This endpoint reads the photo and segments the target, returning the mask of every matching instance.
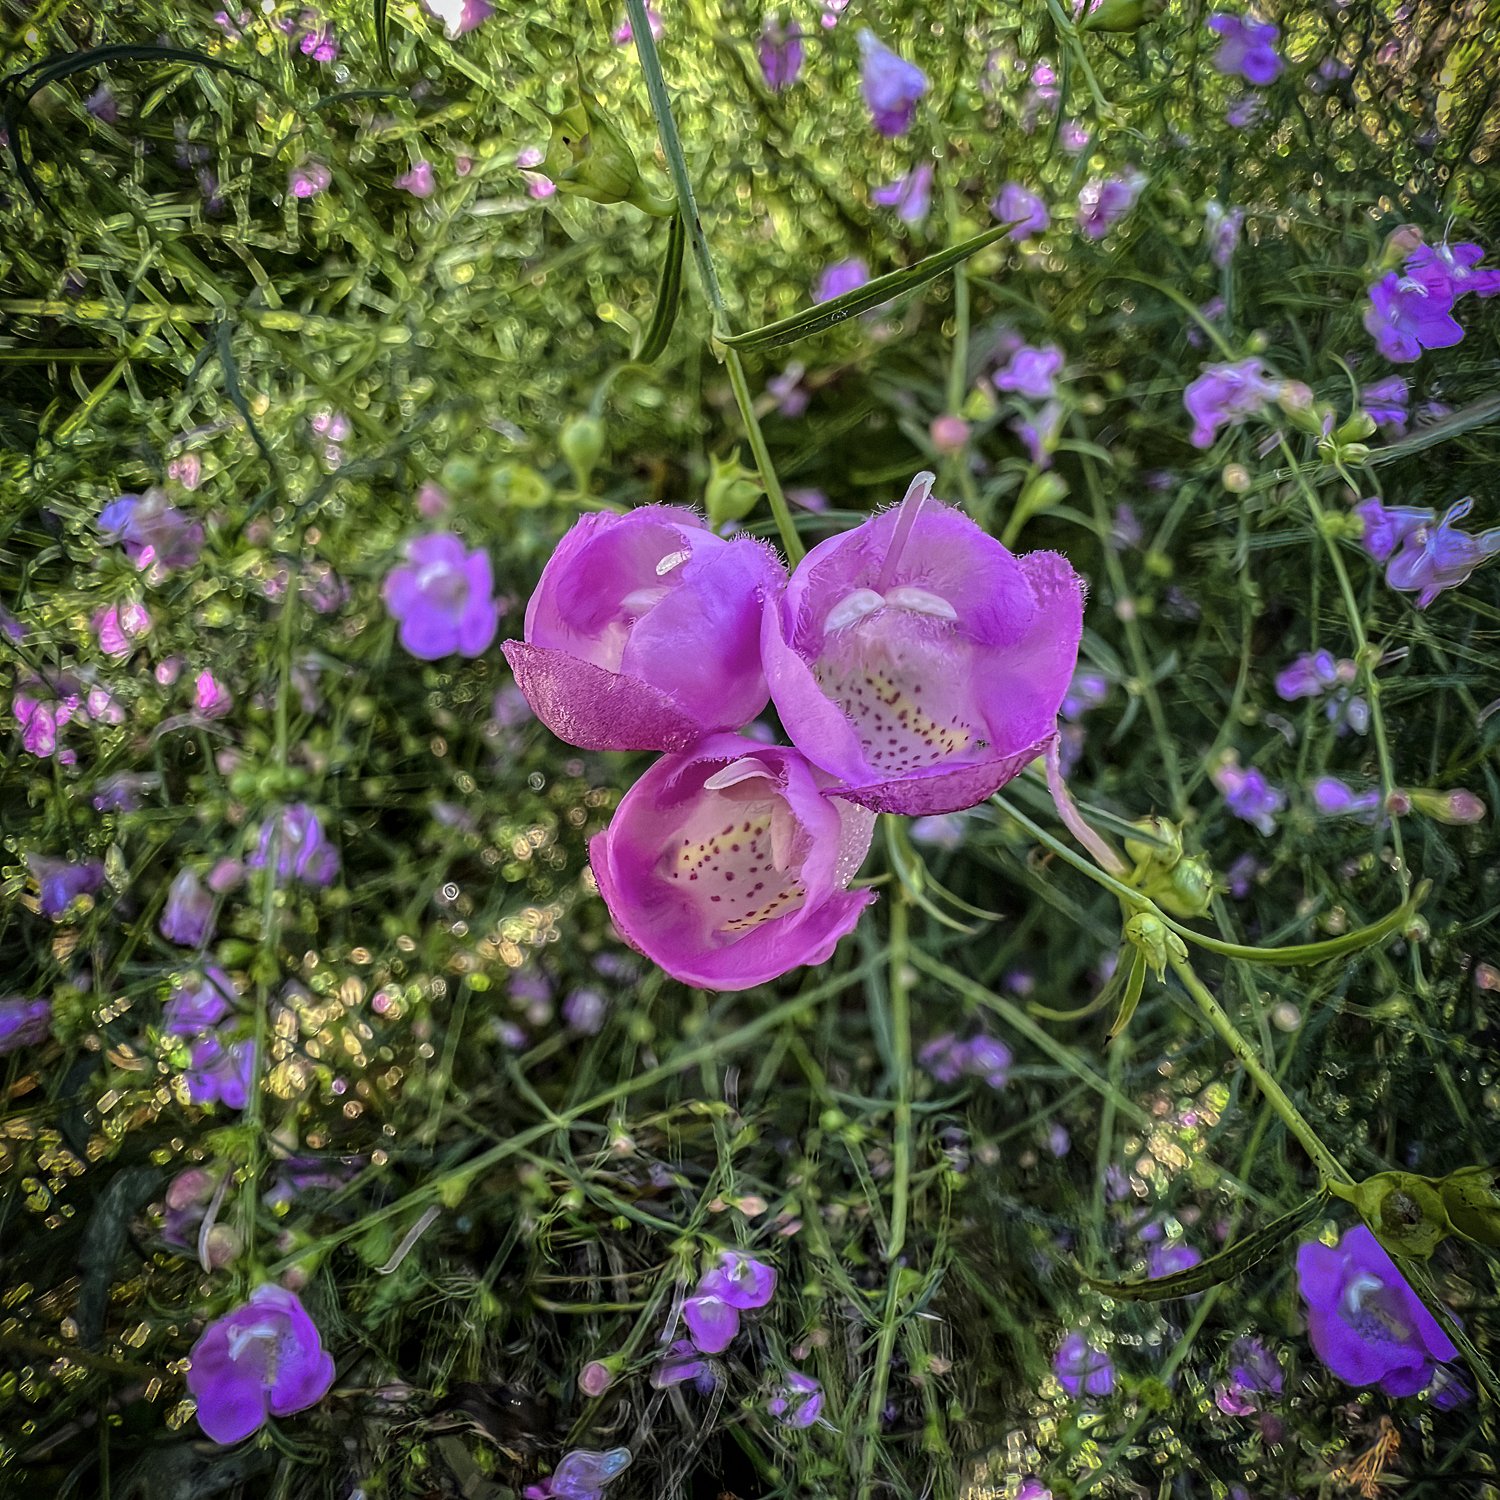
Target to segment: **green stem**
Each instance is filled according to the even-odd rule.
[[[626,8],[647,90],[689,244],[710,309],[715,352],[722,354],[759,474],[789,563],[794,567],[805,554],[760,427],[739,353],[722,345],[719,340],[730,332],[725,300],[700,219],[691,180],[646,9],[645,0],[626,0]]]
[[[1169,956],[1170,965],[1212,1029],[1225,1043],[1256,1084],[1263,1096],[1312,1159],[1325,1183],[1351,1184],[1354,1180],[1319,1137],[1272,1074],[1264,1065],[1254,1047],[1239,1031],[1186,959]]]

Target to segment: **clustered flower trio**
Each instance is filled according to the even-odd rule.
[[[746,536],[722,540],[694,512],[664,505],[583,517],[552,554],[526,612],[524,640],[503,648],[533,711],[560,738],[588,749],[665,751],[630,790],[590,851],[595,878],[620,934],[674,977],[712,990],[735,990],[766,982],[798,966],[824,963],[874,897],[849,888],[870,846],[876,812],[918,816],[956,812],[987,799],[1048,747],[1076,662],[1082,626],[1084,587],[1063,556],[1046,551],[1017,558],[959,511],[931,497],[934,475],[922,473],[899,504],[816,546],[789,575],[769,547]],[[772,702],[792,745],[738,733]]]

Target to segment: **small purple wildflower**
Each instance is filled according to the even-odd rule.
[[[409,653],[423,660],[436,660],[455,653],[475,658],[492,645],[502,608],[493,595],[493,576],[488,552],[482,547],[469,552],[457,536],[447,533],[434,533],[408,540],[405,549],[407,562],[388,573],[382,592],[387,607],[400,624],[400,642]]]
[[[406,172],[396,177],[391,186],[406,192],[419,199],[426,199],[432,197],[436,190],[436,181],[432,165],[429,161],[419,160]]]
[[[1189,439],[1196,448],[1205,449],[1212,445],[1220,428],[1227,425],[1237,425],[1276,398],[1278,385],[1264,376],[1262,361],[1249,357],[1241,362],[1205,365],[1201,374],[1184,389],[1183,404],[1195,423]]]
[[[1431,526],[1437,519],[1437,513],[1430,508],[1407,507],[1386,507],[1377,498],[1372,497],[1363,500],[1352,509],[1363,523],[1362,545],[1367,554],[1377,562],[1386,562],[1410,535],[1424,527]]]
[[[805,1429],[813,1425],[821,1414],[824,1398],[820,1383],[814,1377],[791,1369],[767,1405],[767,1412],[784,1426],[796,1429]]]
[[[1081,1396],[1100,1398],[1110,1395],[1114,1391],[1115,1375],[1113,1362],[1104,1351],[1091,1344],[1083,1332],[1075,1330],[1066,1336],[1054,1355],[1053,1370],[1067,1394],[1075,1399]]]
[[[596,1035],[602,1029],[608,1009],[608,1001],[598,990],[588,987],[580,987],[569,993],[562,1004],[562,1016],[570,1028],[584,1035]]]
[[[102,860],[89,859],[76,863],[41,855],[27,854],[25,859],[29,872],[39,889],[39,904],[42,915],[55,920],[62,918],[79,898],[97,894],[104,885],[105,873]]]
[[[118,605],[111,605],[95,613],[91,622],[100,648],[105,654],[121,658],[128,657],[135,648],[135,644],[149,634],[152,628],[152,618],[145,606],[134,600]]]
[[[85,107],[89,114],[101,122],[112,125],[118,123],[120,112],[117,99],[107,84],[100,84],[88,97],[85,102]]]
[[[1179,1241],[1175,1243],[1154,1245],[1147,1250],[1147,1273],[1150,1278],[1157,1279],[1190,1269],[1202,1262],[1202,1255],[1195,1247]]]
[[[1500,526],[1476,535],[1459,530],[1454,524],[1472,512],[1474,501],[1468,496],[1452,505],[1435,526],[1425,522],[1408,531],[1386,565],[1386,584],[1401,592],[1417,592],[1416,608],[1425,609],[1445,590],[1462,585],[1478,567],[1500,553]]]
[[[1317,814],[1323,817],[1356,816],[1373,822],[1381,804],[1380,792],[1373,790],[1359,794],[1336,777],[1322,775],[1314,780],[1309,790],[1310,799]]]
[[[195,678],[194,706],[197,712],[207,718],[220,718],[232,711],[234,699],[229,689],[205,669]]]
[[[1032,463],[1043,470],[1052,468],[1052,456],[1060,439],[1065,411],[1059,401],[1051,400],[1033,413],[1016,417],[1009,425],[1026,446]]]
[[[800,74],[804,58],[801,31],[795,22],[787,23],[783,17],[777,16],[766,23],[759,42],[759,60],[767,86],[774,92],[784,91],[795,83]]]
[[[220,1444],[236,1443],[260,1428],[269,1416],[287,1416],[318,1403],[331,1387],[336,1373],[334,1363],[322,1346],[318,1330],[295,1294],[269,1282],[255,1288],[244,1305],[209,1324],[193,1347],[186,1385],[196,1400],[198,1424],[209,1438]]]
[[[199,947],[205,942],[211,930],[214,902],[212,894],[205,889],[197,873],[190,868],[183,868],[175,878],[170,888],[159,926],[160,933],[172,942],[191,947]]]
[[[1244,769],[1231,759],[1220,765],[1212,774],[1213,781],[1224,797],[1229,810],[1236,816],[1251,824],[1264,836],[1268,837],[1275,832],[1276,817],[1286,806],[1286,794],[1271,786],[1259,768]]]
[[[238,993],[231,979],[222,969],[211,965],[179,976],[176,989],[163,1008],[163,1031],[172,1036],[197,1036],[217,1026],[229,1013]]]
[[[304,12],[302,24],[308,28],[299,38],[297,44],[302,54],[319,63],[326,64],[334,62],[339,54],[339,44],[331,25],[323,22],[311,12]]]
[[[1261,1395],[1279,1396],[1283,1389],[1284,1379],[1280,1364],[1262,1341],[1252,1337],[1244,1337],[1235,1341],[1230,1350],[1227,1378],[1216,1387],[1215,1400],[1220,1410],[1229,1415],[1249,1416],[1259,1409]]]
[[[1228,124],[1237,129],[1244,129],[1259,123],[1265,114],[1265,103],[1259,95],[1251,94],[1232,102],[1226,110],[1225,117]]]
[[[1063,353],[1056,345],[1032,346],[1023,344],[1012,353],[1009,362],[994,374],[993,383],[998,391],[1015,393],[1040,402],[1055,397],[1057,378],[1066,362]]]
[[[1407,275],[1419,278],[1428,287],[1435,287],[1441,278],[1452,300],[1472,292],[1483,299],[1500,293],[1500,268],[1488,268],[1477,265],[1486,252],[1476,243],[1444,244],[1437,246],[1423,245],[1414,250],[1406,260]]]
[[[455,40],[480,26],[494,15],[495,7],[486,0],[422,0],[425,8],[444,23],[446,36],[450,40]]]
[[[1431,1381],[1438,1363],[1457,1358],[1455,1347],[1419,1299],[1369,1228],[1362,1224],[1346,1230],[1336,1247],[1313,1241],[1300,1246],[1296,1262],[1299,1290],[1308,1307],[1308,1332],[1316,1354],[1335,1376],[1354,1387],[1378,1383],[1387,1396],[1415,1395]]]
[[[776,399],[776,409],[779,414],[790,419],[795,419],[803,415],[812,399],[810,393],[802,383],[806,370],[801,361],[791,361],[782,373],[766,381],[766,391]]]
[[[1369,288],[1370,305],[1364,310],[1364,325],[1380,352],[1393,363],[1415,362],[1425,349],[1452,347],[1463,339],[1463,329],[1453,317],[1454,293],[1446,275],[1437,265],[1429,264],[1404,276],[1393,271],[1387,273]]]
[[[814,303],[828,302],[867,284],[871,278],[866,262],[860,258],[852,258],[830,264],[820,273],[812,294]]]
[[[1316,698],[1336,687],[1341,681],[1337,663],[1329,651],[1321,649],[1314,653],[1306,653],[1298,657],[1280,672],[1275,678],[1275,691],[1282,700],[1288,702],[1310,697]]]
[[[697,1296],[715,1296],[730,1306],[742,1310],[758,1309],[767,1305],[774,1295],[778,1277],[775,1268],[742,1252],[727,1250],[720,1253],[717,1265],[702,1275],[697,1290]]]
[[[228,1109],[241,1110],[247,1103],[254,1070],[254,1041],[249,1039],[233,1041],[226,1045],[218,1035],[210,1033],[195,1041],[190,1054],[190,1065],[185,1075],[189,1100],[198,1105],[221,1103]]]
[[[1207,24],[1221,39],[1221,45],[1211,62],[1221,74],[1240,77],[1256,87],[1266,87],[1278,77],[1284,65],[1276,47],[1280,35],[1278,27],[1269,23],[1257,23],[1229,13],[1216,13],[1209,17]]]
[[[58,751],[58,730],[74,719],[82,708],[81,684],[69,676],[46,683],[34,678],[25,678],[18,685],[12,701],[12,709],[20,729],[23,748],[32,754],[47,758]]]
[[[880,206],[896,208],[899,220],[910,225],[918,225],[926,218],[930,208],[934,169],[930,162],[921,162],[904,176],[885,186],[873,189],[871,199]]]
[[[320,819],[307,803],[287,805],[262,824],[257,849],[246,857],[246,864],[253,868],[265,868],[269,862],[272,843],[276,843],[276,879],[280,884],[294,878],[312,886],[327,887],[336,878],[341,867],[340,853],[325,837]]]
[[[527,1486],[522,1492],[524,1500],[601,1500],[605,1489],[632,1461],[631,1449],[620,1447],[604,1452],[581,1449],[572,1450],[562,1458],[553,1474],[539,1484]]]
[[[120,772],[97,783],[91,801],[96,811],[108,812],[132,811],[139,807],[144,794],[160,784],[160,777],[154,773],[138,773]]]
[[[326,190],[332,182],[332,173],[327,165],[315,159],[309,159],[291,170],[288,179],[288,189],[292,196],[299,199],[309,199]]]
[[[922,70],[886,47],[866,28],[858,33],[858,42],[863,58],[862,87],[875,130],[887,138],[898,137],[910,129],[915,117],[916,105],[928,89],[928,81]]]
[[[706,1394],[714,1388],[715,1380],[712,1366],[702,1357],[689,1340],[676,1340],[651,1372],[650,1383],[655,1389],[662,1389],[691,1381],[701,1393]]]
[[[1359,405],[1383,431],[1398,436],[1406,431],[1409,413],[1409,384],[1402,376],[1392,376],[1361,390]]]
[[[1238,245],[1245,214],[1245,210],[1238,208],[1227,209],[1216,200],[1210,200],[1205,209],[1205,238],[1209,246],[1211,263],[1221,270],[1228,266]]]
[[[738,1309],[712,1294],[696,1293],[683,1301],[682,1312],[693,1346],[703,1354],[716,1354],[724,1352],[739,1331],[740,1317]]]
[[[25,1046],[34,1046],[46,1040],[51,1033],[52,1003],[44,999],[27,999],[16,997],[0,1000],[0,1057]]]
[[[1004,184],[999,194],[991,204],[991,213],[1000,223],[1013,222],[1015,226],[1006,238],[1017,241],[1047,232],[1051,225],[1050,214],[1043,199],[1020,184],[1013,181]]]
[[[1117,177],[1090,179],[1079,192],[1076,220],[1079,231],[1087,238],[1094,240],[1102,239],[1114,224],[1132,209],[1148,179],[1137,170],[1131,169]]]
[[[913,819],[908,826],[908,832],[913,842],[926,847],[950,851],[959,848],[963,844],[965,832],[965,819],[962,813],[947,813],[923,816]]]

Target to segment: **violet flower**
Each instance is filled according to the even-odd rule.
[[[960,512],[931,498],[932,473],[916,476],[901,504],[817,545],[796,568],[782,598],[765,612],[761,647],[772,697],[793,744],[841,784],[836,793],[875,810],[915,815],[963,810],[990,796],[1040,754],[1056,731],[1056,714],[1076,663],[1082,624],[1083,585],[1063,556],[1040,551],[1018,559]]]
[[[1048,231],[1051,225],[1050,214],[1043,199],[1020,184],[1012,181],[1004,184],[999,194],[990,205],[992,215],[1002,223],[1010,222],[1015,225],[1006,238],[1016,242]]]
[[[1325,649],[1300,655],[1275,677],[1275,692],[1284,702],[1310,697],[1317,698],[1339,685],[1341,680],[1337,664],[1331,653]]]
[[[688,1328],[693,1347],[703,1354],[718,1354],[726,1350],[739,1331],[740,1319],[739,1309],[716,1296],[697,1292],[683,1301],[682,1316]]]
[[[183,868],[175,878],[169,890],[159,927],[160,933],[170,941],[191,947],[199,947],[205,942],[211,930],[214,902],[212,894],[206,890],[196,872],[190,868]]]
[[[1377,1384],[1390,1397],[1416,1394],[1431,1381],[1438,1363],[1456,1359],[1456,1348],[1413,1291],[1369,1228],[1362,1224],[1348,1229],[1335,1247],[1312,1241],[1300,1246],[1296,1262],[1299,1290],[1308,1307],[1308,1333],[1316,1354],[1335,1376],[1354,1387]]]
[[[1403,377],[1393,376],[1362,389],[1360,394],[1359,405],[1383,431],[1398,436],[1406,431],[1409,413],[1409,384]]]
[[[758,1309],[767,1305],[774,1295],[777,1282],[777,1273],[773,1267],[739,1251],[727,1250],[720,1253],[717,1264],[701,1277],[697,1291],[699,1295],[712,1295],[740,1310]]]
[[[140,773],[120,772],[104,779],[96,785],[91,801],[96,811],[132,811],[140,806],[144,794],[160,784],[160,776],[155,773]]]
[[[419,160],[405,173],[398,175],[393,181],[392,186],[420,199],[428,199],[434,195],[437,186],[431,162],[424,160]]]
[[[1405,263],[1408,275],[1418,277],[1424,285],[1435,286],[1440,278],[1445,283],[1452,301],[1471,292],[1484,299],[1500,293],[1500,268],[1487,268],[1477,265],[1486,252],[1476,243],[1444,244],[1436,246],[1421,245],[1409,255]]]
[[[52,1006],[49,1000],[14,997],[0,1000],[0,1057],[26,1046],[33,1046],[45,1041],[51,1033]]]
[[[1208,18],[1208,27],[1223,39],[1212,61],[1215,68],[1222,74],[1240,77],[1256,87],[1266,87],[1278,77],[1284,65],[1276,47],[1280,31],[1274,24],[1254,22],[1229,13],[1216,13]]]
[[[1337,778],[1325,775],[1315,779],[1310,788],[1310,797],[1316,813],[1321,817],[1357,816],[1373,822],[1381,806],[1381,794],[1373,789],[1362,794],[1358,793]]]
[[[703,1394],[711,1392],[716,1382],[712,1366],[699,1352],[690,1340],[675,1340],[651,1372],[650,1382],[654,1389],[662,1389],[690,1382]]]
[[[795,1429],[805,1429],[813,1425],[821,1414],[824,1398],[820,1383],[813,1377],[800,1371],[790,1370],[773,1396],[767,1403],[767,1412],[782,1425]]]
[[[190,1055],[190,1065],[185,1074],[188,1095],[191,1102],[200,1105],[221,1103],[227,1108],[237,1110],[244,1108],[248,1100],[254,1072],[254,1041],[249,1039],[230,1042],[227,1047],[218,1035],[206,1034],[193,1044]]]
[[[1032,346],[1023,344],[1012,353],[1008,363],[994,374],[993,383],[998,391],[1019,394],[1034,400],[1045,401],[1056,395],[1056,382],[1065,362],[1063,352],[1056,345]]]
[[[328,165],[311,158],[290,170],[288,178],[288,192],[297,199],[310,199],[328,188],[332,181],[332,174]]]
[[[527,1486],[522,1492],[524,1500],[601,1500],[606,1487],[632,1463],[632,1451],[624,1446],[603,1452],[578,1448],[565,1455],[552,1475],[539,1484]]]
[[[234,699],[228,688],[214,677],[210,671],[204,669],[195,680],[194,706],[197,712],[208,718],[220,718],[232,711]]]
[[[75,863],[42,855],[28,854],[25,859],[29,872],[38,885],[41,914],[55,920],[64,917],[77,899],[97,894],[104,885],[105,875],[103,863],[95,858]]]
[[[318,1330],[295,1293],[267,1282],[255,1288],[244,1305],[209,1324],[192,1349],[186,1385],[197,1402],[197,1422],[210,1439],[223,1445],[237,1442],[259,1429],[269,1416],[285,1417],[318,1403],[331,1387],[336,1373],[333,1360],[323,1348]]]
[[[1152,1245],[1147,1252],[1147,1274],[1150,1279],[1157,1279],[1175,1274],[1189,1269],[1201,1263],[1202,1255],[1195,1247],[1179,1241],[1175,1243]]]
[[[449,40],[455,40],[480,26],[494,15],[496,8],[487,0],[422,0],[425,8],[444,23],[445,34]]]
[[[153,624],[151,616],[145,606],[134,600],[118,605],[111,605],[96,612],[91,621],[100,649],[107,655],[123,658],[130,655],[137,642],[149,634]]]
[[[885,186],[874,189],[871,194],[872,201],[881,206],[896,208],[898,218],[904,223],[917,226],[926,218],[930,208],[934,169],[930,162],[921,162],[904,176]]]
[[[1286,794],[1271,786],[1259,768],[1245,769],[1229,760],[1212,771],[1212,780],[1223,795],[1227,806],[1234,815],[1250,823],[1263,835],[1268,837],[1275,832],[1276,816],[1286,805]]]
[[[223,970],[215,966],[209,965],[197,971],[191,971],[179,977],[175,991],[165,1004],[163,1012],[163,1030],[168,1035],[186,1037],[199,1035],[217,1026],[230,1012],[238,993],[233,982]]]
[[[341,867],[340,853],[325,837],[320,819],[308,804],[298,803],[283,808],[262,824],[257,849],[246,857],[246,864],[253,868],[266,868],[274,841],[276,848],[275,875],[278,885],[294,878],[311,886],[326,887],[336,878]]]
[[[773,92],[780,92],[793,85],[799,76],[804,60],[801,31],[795,22],[787,23],[783,17],[778,16],[767,21],[759,42],[759,59],[766,84]]]
[[[1409,507],[1385,507],[1379,499],[1372,497],[1363,500],[1352,509],[1360,519],[1363,527],[1361,543],[1367,554],[1376,562],[1385,562],[1398,550],[1408,537],[1420,529],[1431,526],[1437,519],[1437,512],[1429,508]]]
[[[1364,312],[1364,325],[1379,350],[1390,362],[1414,362],[1425,349],[1452,347],[1463,339],[1463,329],[1452,316],[1455,295],[1444,271],[1430,264],[1411,274],[1387,273],[1369,289],[1370,306]]]
[[[1212,446],[1220,427],[1239,424],[1276,397],[1278,384],[1264,376],[1262,362],[1257,358],[1249,358],[1238,362],[1206,365],[1199,376],[1184,389],[1183,404],[1195,424],[1189,439],[1196,448],[1205,449]]]
[[[106,506],[99,516],[98,525],[101,534],[107,540],[121,544],[130,560],[142,571],[157,563],[164,571],[190,566],[198,559],[205,537],[204,526],[170,503],[164,490],[152,487],[144,496],[122,495]]]
[[[779,591],[784,575],[779,560],[767,545],[744,537],[726,541],[713,533],[698,514],[680,507],[644,506],[623,515],[602,512],[584,516],[564,536],[546,565],[526,611],[524,642],[506,641],[502,648],[522,691],[538,717],[563,740],[587,749],[688,749],[706,734],[740,728],[763,709],[769,696],[760,658],[761,617],[766,601]]]
[[[1079,192],[1076,220],[1078,229],[1087,238],[1094,240],[1102,239],[1110,228],[1133,207],[1147,181],[1146,177],[1134,168],[1117,177],[1090,179]]]
[[[1462,585],[1479,566],[1500,553],[1500,526],[1476,535],[1459,530],[1454,524],[1472,512],[1474,501],[1468,496],[1451,506],[1436,525],[1423,522],[1405,534],[1397,552],[1388,560],[1385,576],[1387,584],[1398,591],[1418,593],[1416,608],[1425,610],[1444,590]]]
[[[598,990],[588,987],[580,987],[570,992],[564,1001],[561,1009],[563,1019],[571,1029],[585,1035],[596,1035],[602,1029],[608,1009],[608,1001]]]
[[[874,820],[870,813],[845,799],[835,779],[814,768],[794,749],[759,745],[731,734],[705,737],[690,753],[663,755],[624,795],[607,830],[595,836],[588,851],[596,882],[620,933],[674,978],[713,990],[737,990],[769,981],[800,965],[825,963],[875,894],[847,890],[870,846]]]
[[[1245,214],[1245,210],[1238,208],[1225,209],[1217,200],[1210,200],[1205,209],[1205,237],[1209,247],[1211,263],[1217,268],[1223,269],[1228,266],[1238,245]]]
[[[868,283],[871,277],[864,259],[852,258],[828,265],[821,273],[813,290],[812,299],[816,304],[831,301]]]
[[[423,660],[436,660],[454,653],[475,658],[493,643],[502,607],[493,597],[493,577],[489,555],[483,547],[468,551],[458,537],[448,533],[432,533],[409,540],[405,546],[406,564],[392,569],[385,580],[381,594],[392,616],[398,620],[400,642],[409,653]]]
[[[27,675],[18,682],[12,701],[12,709],[20,729],[23,748],[33,754],[46,758],[56,753],[58,745],[58,730],[78,716],[84,705],[82,683],[70,675],[65,674],[44,681]]]
[[[883,137],[895,138],[909,130],[914,120],[917,103],[927,91],[928,81],[922,70],[883,45],[867,27],[858,32],[858,42],[863,59],[862,84],[865,100],[870,110],[874,127]]]
[[[1065,1337],[1054,1356],[1053,1370],[1065,1391],[1075,1399],[1081,1396],[1100,1398],[1110,1395],[1114,1391],[1115,1375],[1113,1362],[1105,1352],[1090,1343],[1082,1331],[1073,1331]]]
[[[1246,1336],[1235,1341],[1230,1350],[1227,1378],[1216,1387],[1215,1400],[1220,1410],[1229,1415],[1248,1416],[1259,1410],[1262,1395],[1280,1396],[1283,1389],[1284,1379],[1282,1370],[1275,1357],[1260,1339]]]

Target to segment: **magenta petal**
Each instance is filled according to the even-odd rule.
[[[1052,736],[1047,735],[1017,754],[950,771],[935,770],[931,773],[918,773],[899,779],[838,788],[837,795],[874,811],[917,817],[968,809],[987,799],[1024,770],[1034,760],[1043,755]]]
[[[561,739],[582,749],[599,750],[688,749],[702,737],[703,727],[686,716],[671,699],[647,683],[604,670],[567,653],[509,640],[501,646],[522,693],[538,718]]]

